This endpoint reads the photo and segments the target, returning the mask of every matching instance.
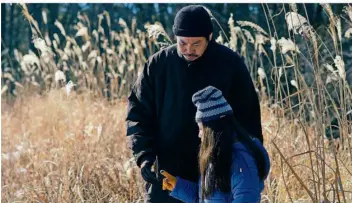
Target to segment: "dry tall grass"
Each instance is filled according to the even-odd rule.
[[[160,24],[146,25],[151,37],[145,32],[135,29],[135,20],[130,27],[121,18],[119,23],[123,29],[119,32],[111,30],[109,13],[105,12],[99,15],[99,29],[93,31],[86,15],[78,15],[77,32],[74,36],[68,36],[59,21],[54,24],[62,30],[51,42],[46,33],[42,35],[23,3],[22,7],[33,31],[33,41],[40,54],[39,58],[32,53],[24,54],[16,52],[16,59],[20,66],[6,67],[2,79],[2,200],[8,202],[80,202],[84,201],[105,202],[137,202],[142,200],[144,189],[140,176],[125,145],[125,124],[126,102],[122,100],[111,100],[111,98],[124,98],[146,59],[154,51],[172,42]],[[349,43],[352,20],[352,7],[347,5],[344,9],[345,15],[335,15],[329,4],[321,5],[330,19],[323,36],[311,26],[305,10],[298,10],[295,4],[290,4],[290,11],[282,8],[288,28],[288,36],[278,36],[274,20],[279,14],[270,14],[268,5],[262,4],[263,10],[267,19],[268,28],[263,28],[253,22],[235,21],[231,15],[228,22],[231,33],[222,33],[216,40],[241,54],[251,72],[261,98],[263,131],[266,145],[272,161],[272,167],[261,202],[352,202],[352,126],[350,121],[352,100],[351,85],[352,69],[347,69],[349,53],[343,48]],[[331,121],[337,122],[340,139],[329,142],[324,136],[327,130],[337,131]],[[17,99],[12,103],[6,104],[11,86],[17,86]],[[22,80],[16,80],[14,75],[16,71],[22,74]],[[101,27],[103,19],[108,27]],[[58,35],[65,37],[60,42]]]
[[[13,107],[2,105],[2,201],[7,202],[112,202],[138,202],[142,200],[144,190],[143,183],[138,170],[130,159],[131,155],[125,145],[125,126],[124,119],[126,112],[126,101],[119,101],[112,103],[103,98],[95,99],[90,95],[84,94],[72,94],[68,99],[65,92],[61,90],[53,90],[46,96],[28,96],[17,99]],[[339,180],[336,179],[337,163],[339,164],[339,177],[345,192],[346,203],[352,200],[352,183],[351,179],[352,163],[347,150],[339,152],[336,156],[337,162],[335,162],[334,151],[325,144],[325,157],[315,156],[320,153],[315,148],[309,149],[306,135],[303,129],[299,124],[282,119],[278,119],[274,111],[262,103],[262,114],[264,138],[272,161],[272,167],[271,172],[266,182],[266,188],[263,194],[263,202],[292,202],[312,202],[307,192],[299,182],[298,177],[314,196],[323,192],[323,180],[326,188],[326,198],[338,200],[337,191]],[[313,128],[306,128],[310,145],[314,145]],[[311,154],[316,178],[314,183],[311,173],[310,153]],[[319,171],[325,168],[324,181]],[[319,185],[315,193],[314,185]],[[340,202],[344,202],[340,193]],[[322,159],[327,165],[321,164]],[[283,154],[282,158],[278,150]]]
[[[56,19],[55,26],[59,27],[60,33],[54,33],[54,39],[50,38],[47,26],[43,35],[37,25],[37,23],[29,13],[25,4],[20,4],[24,16],[28,22],[31,29],[33,42],[35,47],[39,52],[41,56],[37,56],[31,49],[28,53],[22,53],[15,49],[15,63],[9,62],[7,67],[4,68],[4,75],[2,75],[2,95],[8,97],[25,88],[25,92],[29,89],[44,93],[54,88],[62,86],[62,82],[66,84],[70,80],[75,84],[78,91],[88,91],[97,96],[103,96],[111,98],[118,98],[125,95],[135,80],[147,57],[156,51],[155,40],[149,38],[147,33],[135,28],[136,26],[136,19],[129,25],[121,18],[118,22],[121,28],[119,31],[111,29],[111,22],[109,12],[104,12],[98,16],[99,21],[97,29],[93,29],[87,14],[77,14],[78,21],[73,28],[78,31],[73,36],[69,36],[60,22]],[[10,60],[6,55],[2,56],[2,60]],[[64,77],[55,77],[58,75],[64,75]]]
[[[137,201],[141,196],[142,186],[139,176],[136,180],[134,164],[130,159],[130,153],[125,146],[125,131],[124,122],[126,102],[122,101],[112,104],[103,99],[93,99],[91,95],[83,95],[72,94],[68,99],[65,92],[60,90],[51,91],[46,97],[38,96],[19,98],[11,109],[6,105],[2,107],[2,201],[7,202],[23,201],[28,202],[80,202],[84,201],[103,202],[107,200],[114,202]]]

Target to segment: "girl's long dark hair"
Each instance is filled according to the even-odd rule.
[[[238,141],[242,142],[252,153],[257,163],[258,171],[260,179],[264,179],[265,174],[264,167],[265,161],[263,153],[253,141],[248,133],[238,123],[233,116],[225,116],[224,118],[203,123],[203,135],[199,153],[199,163],[201,179],[201,189],[202,199],[209,198],[217,189],[222,192],[227,193],[231,191],[231,176],[232,154],[233,149],[232,146],[234,142],[234,132],[236,132]]]

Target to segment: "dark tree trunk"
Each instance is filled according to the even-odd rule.
[[[14,23],[14,10],[15,8],[13,4],[11,7],[10,5],[10,14],[9,21],[10,25],[8,26],[10,26],[8,31],[8,35],[6,36],[12,36]],[[10,54],[12,54],[13,50],[13,40],[14,42],[13,38],[9,38],[8,43]]]
[[[6,28],[7,22],[6,24],[7,16],[7,7],[6,9],[7,5],[5,3],[1,3],[1,31],[2,41],[3,39],[6,43],[7,36],[6,35],[7,26]]]
[[[56,19],[58,18],[58,14],[59,4],[48,4],[48,25],[49,35],[52,40],[53,38],[53,34],[56,33],[60,32],[56,25],[55,24]]]

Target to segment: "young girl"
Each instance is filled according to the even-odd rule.
[[[165,171],[160,172],[165,177],[163,180],[163,190],[167,190],[171,191],[170,196],[187,203],[208,202],[255,203],[259,203],[261,198],[260,194],[264,187],[264,181],[269,173],[270,165],[269,155],[259,140],[251,137],[237,122],[234,117],[232,109],[223,96],[221,91],[209,85],[207,88],[199,91],[193,95],[192,100],[197,108],[196,118],[199,128],[199,135],[201,142],[199,157],[200,179],[198,183],[191,182],[180,177],[175,177]]]

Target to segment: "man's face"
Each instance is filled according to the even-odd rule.
[[[201,140],[202,140],[203,136],[203,132],[204,134],[203,129],[203,124],[201,122],[197,122],[197,123],[199,130],[199,134],[198,135]]]
[[[193,61],[197,59],[202,56],[207,47],[208,43],[208,42],[205,37],[184,37],[178,36],[176,37],[177,41],[177,47],[180,52],[184,57],[187,61]]]

